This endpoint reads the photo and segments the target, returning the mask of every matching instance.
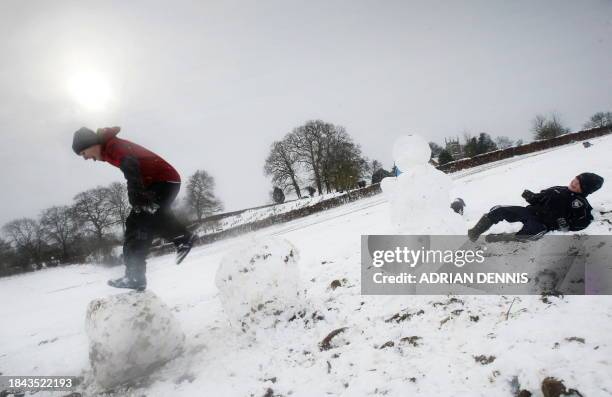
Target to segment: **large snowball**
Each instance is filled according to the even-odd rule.
[[[179,355],[182,351],[185,336],[169,308],[153,293],[147,292],[129,292],[91,301],[88,307],[86,321],[86,332],[89,339],[89,359],[96,379],[102,387],[109,388],[148,375],[156,368]]]
[[[239,249],[226,255],[222,260],[216,275],[216,285],[220,293],[221,302],[232,326],[245,332],[256,333],[257,329],[263,329],[276,326],[277,322],[285,320],[292,316],[299,301],[300,295],[300,287],[298,266],[299,256],[297,249],[288,241],[280,238],[267,238],[261,241],[253,241]]]
[[[393,158],[398,168],[403,172],[416,165],[421,165],[428,162],[431,157],[431,150],[427,141],[418,135],[405,135],[400,137],[394,142],[393,153]]]

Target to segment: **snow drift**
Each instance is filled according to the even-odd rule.
[[[96,381],[106,389],[149,374],[153,370],[181,353],[185,337],[178,323],[168,307],[153,293],[147,292],[129,292],[91,301],[88,307],[86,319],[86,332],[89,339],[89,358]]]

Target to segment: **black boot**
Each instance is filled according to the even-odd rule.
[[[195,235],[192,234],[182,240],[185,240],[181,242],[176,241],[176,263],[177,265],[181,263],[189,253],[194,243],[195,239]]]
[[[146,263],[134,263],[128,260],[126,264],[126,269],[125,276],[117,279],[109,280],[107,285],[117,288],[133,289],[139,291],[143,291],[146,289],[147,283],[145,274],[146,270]]]
[[[108,280],[108,285],[113,287],[118,288],[132,289],[138,291],[144,291],[146,288],[146,279],[138,279],[132,278],[125,276],[117,279]]]
[[[470,240],[474,242],[478,239],[480,235],[489,229],[493,224],[487,213],[480,218],[480,219],[472,228],[468,230],[468,236]]]

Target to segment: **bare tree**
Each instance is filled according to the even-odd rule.
[[[285,138],[287,142],[287,148],[294,154],[296,159],[306,170],[311,172],[312,180],[319,194],[323,194],[323,187],[328,193],[335,189],[343,190],[354,186],[362,175],[369,169],[368,160],[361,155],[361,150],[342,126],[338,126],[319,120],[312,120],[297,128]]]
[[[514,141],[508,137],[506,136],[500,136],[495,138],[495,142],[498,148],[501,149],[505,149],[513,146],[514,145]]]
[[[325,140],[327,135],[331,134],[334,128],[332,124],[321,121],[322,120],[307,121],[303,126],[298,127],[287,137],[291,150],[295,152],[298,157],[298,161],[307,167],[312,173],[314,182],[319,194],[323,194],[323,186],[322,165],[325,148]]]
[[[13,265],[14,253],[13,249],[9,243],[0,238],[0,276],[7,273],[7,270]]]
[[[383,168],[383,166],[381,162],[375,159],[371,161],[371,163],[370,168],[373,173],[379,169]]]
[[[85,230],[94,234],[100,243],[102,242],[107,231],[116,221],[113,217],[113,211],[110,199],[110,193],[108,188],[100,186],[77,194],[74,198],[74,212],[85,228]]]
[[[534,139],[539,140],[548,139],[556,137],[570,132],[569,128],[565,127],[562,123],[559,115],[553,112],[549,117],[539,114],[532,120],[532,131],[534,134]]]
[[[69,247],[76,235],[77,229],[75,222],[74,209],[68,206],[55,206],[42,211],[40,222],[44,232],[48,239],[58,245],[62,253],[62,257],[64,261],[68,258],[69,252]]]
[[[125,223],[130,211],[130,206],[127,192],[127,188],[125,184],[119,182],[115,182],[108,186],[108,199],[112,216],[115,220],[115,221],[120,223],[122,228],[123,233],[125,233]]]
[[[375,159],[367,162],[367,166],[364,170],[364,174],[362,175],[362,179],[368,180],[371,181],[374,174],[378,169],[382,168],[382,164],[377,160]]]
[[[42,260],[42,251],[45,243],[44,238],[44,234],[40,223],[33,219],[29,218],[21,218],[11,221],[3,226],[4,233],[8,236],[16,250],[22,254],[26,259],[24,265],[28,265],[33,262],[40,266]]]
[[[299,199],[301,197],[301,193],[298,181],[297,171],[298,163],[298,156],[296,151],[290,149],[288,139],[274,142],[271,146],[270,152],[265,162],[264,171],[267,176],[272,176],[272,181],[274,185],[279,186],[283,191],[290,187],[294,190]]]
[[[597,112],[590,118],[588,122],[584,124],[584,128],[586,129],[606,127],[612,126],[612,112]]]
[[[213,177],[203,170],[198,170],[190,177],[186,188],[187,192],[186,202],[189,207],[194,210],[198,221],[201,221],[204,216],[216,212],[221,211],[223,208],[221,201],[215,196],[214,191],[215,183]]]

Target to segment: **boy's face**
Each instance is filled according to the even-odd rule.
[[[86,160],[92,159],[95,161],[100,161],[102,160],[101,151],[101,146],[102,145],[98,144],[89,147],[80,152],[80,156],[81,156]]]
[[[568,186],[569,190],[576,193],[580,193],[582,192],[581,188],[580,183],[577,177],[574,177]]]

